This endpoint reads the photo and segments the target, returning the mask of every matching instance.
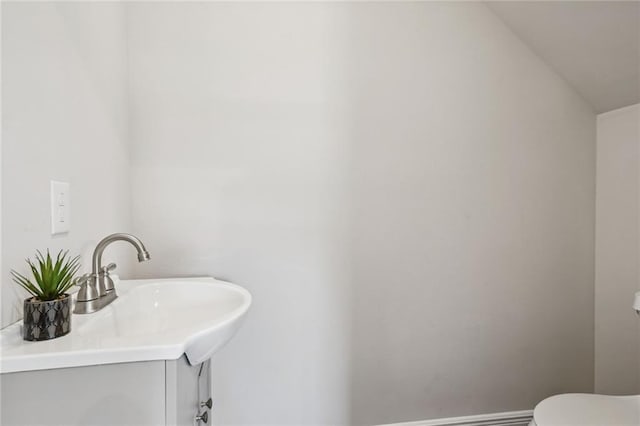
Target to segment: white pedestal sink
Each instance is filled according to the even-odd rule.
[[[0,331],[2,355],[0,362],[0,373],[128,362],[177,359],[184,353],[192,366],[205,361],[230,340],[239,327],[251,303],[251,296],[247,291],[236,285],[207,277],[203,278],[134,280],[119,281],[115,285],[119,298],[100,311],[92,314],[73,316],[71,333],[63,337],[44,342],[27,342],[21,339],[21,321]]]

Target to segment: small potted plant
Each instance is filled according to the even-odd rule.
[[[45,257],[40,251],[36,252],[36,262],[26,259],[33,276],[33,281],[12,269],[11,274],[14,281],[33,296],[24,300],[23,329],[23,340],[34,341],[48,340],[65,335],[71,330],[71,296],[66,293],[74,284],[74,277],[80,267],[79,256],[69,258],[68,252],[60,251],[54,261],[48,250]]]

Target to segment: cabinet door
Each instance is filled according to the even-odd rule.
[[[117,425],[156,426],[165,424],[165,366],[163,361],[115,364],[1,374],[1,403],[0,423],[4,426],[35,425],[57,425],[74,426],[99,425],[110,426]]]
[[[174,426],[203,426],[211,424],[211,410],[205,404],[211,398],[210,371],[210,360],[195,366],[191,366],[184,355],[180,359],[166,362],[166,397],[166,411],[167,425]]]

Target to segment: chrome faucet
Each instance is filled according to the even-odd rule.
[[[136,237],[132,235],[123,233],[117,233],[108,236],[101,240],[97,245],[93,253],[92,260],[92,272],[85,274],[76,280],[76,284],[80,286],[76,301],[75,307],[73,312],[77,314],[86,314],[98,311],[112,302],[117,296],[112,278],[110,276],[110,272],[116,268],[116,263],[111,263],[106,266],[102,266],[102,254],[107,246],[116,241],[125,241],[130,243],[136,248],[137,252],[138,261],[142,262],[150,259],[150,256],[143,243]]]

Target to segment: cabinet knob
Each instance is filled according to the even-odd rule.
[[[208,421],[208,414],[206,411],[196,416],[195,419],[196,422],[202,421],[205,423],[209,422]]]
[[[207,407],[209,409],[213,408],[212,407],[212,398],[210,398],[206,401],[201,401],[200,403],[200,407]]]

